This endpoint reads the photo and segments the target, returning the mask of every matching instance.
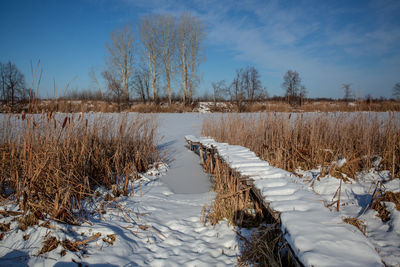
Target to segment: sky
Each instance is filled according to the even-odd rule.
[[[198,17],[205,23],[207,35],[204,45],[206,59],[200,67],[201,81],[197,94],[201,95],[207,91],[211,93],[211,83],[220,80],[232,81],[236,69],[253,66],[259,70],[262,82],[270,96],[285,94],[282,86],[284,73],[290,69],[299,73],[310,97],[323,97],[342,98],[344,94],[343,85],[350,83],[357,96],[391,97],[394,84],[400,81],[400,0],[325,0],[301,0],[293,1],[243,0],[239,1],[215,0],[74,0],[67,1],[56,0],[0,0],[0,62],[13,61],[25,76],[28,85],[32,82],[31,61],[35,66],[39,60],[43,74],[40,87],[40,96],[53,98],[57,87],[57,95],[61,95],[67,85],[73,89],[91,88],[93,84],[89,75],[91,68],[99,75],[105,67],[106,46],[111,31],[126,24],[135,23],[144,15],[169,13],[178,16],[183,12],[190,12]]]

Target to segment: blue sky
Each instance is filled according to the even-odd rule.
[[[50,1],[40,0],[0,0],[0,62],[13,61],[25,75],[28,85],[31,80],[30,60],[34,62],[40,59],[43,72],[41,91],[43,97],[54,97],[53,83],[55,79],[59,93],[70,80],[72,89],[87,88],[92,85],[88,73],[92,67],[98,74],[104,67],[104,60],[106,53],[105,44],[108,40],[110,31],[125,24],[136,22],[142,15],[154,13],[172,13],[178,15],[183,11],[189,11],[200,17],[207,25],[206,54],[207,59],[201,66],[202,81],[198,91],[200,95],[206,90],[210,90],[210,82],[224,79],[230,82],[237,68],[253,65],[259,69],[263,82],[270,95],[283,95],[282,82],[283,76],[289,68],[298,71],[311,97],[330,97],[339,98],[343,96],[342,83],[350,83],[357,94],[390,97],[395,83],[400,81],[400,5],[400,1],[396,0],[346,1],[326,1],[314,0],[282,1],[245,0],[237,1],[213,0],[113,0]]]

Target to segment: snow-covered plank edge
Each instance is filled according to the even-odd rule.
[[[272,211],[279,212],[281,227],[285,238],[302,264],[309,266],[384,266],[374,247],[360,231],[353,226],[344,223],[336,212],[328,210],[315,193],[303,187],[299,182],[299,178],[288,172],[272,166],[258,158],[254,153],[247,148],[235,145],[230,145],[226,143],[219,143],[210,138],[188,136],[184,136],[189,145],[199,144],[208,150],[213,151],[229,165],[235,171],[248,178]],[[203,152],[200,152],[201,160],[204,160]]]

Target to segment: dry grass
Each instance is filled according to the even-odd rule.
[[[259,224],[263,219],[262,211],[253,203],[250,194],[250,187],[241,182],[239,174],[232,172],[227,164],[218,159],[217,159],[212,169],[214,190],[217,194],[215,199],[209,207],[205,206],[203,209],[203,223],[209,223],[212,225],[216,225],[220,220],[227,219],[230,224],[242,227],[253,227]],[[206,167],[206,168],[210,173],[212,168]]]
[[[119,107],[117,103],[109,101],[104,101],[96,100],[98,101],[90,100],[67,100],[61,99],[59,100],[47,100],[41,101],[38,105],[36,109],[39,111],[52,112],[75,113],[80,112],[119,112]]]
[[[133,105],[130,109],[131,112],[146,113],[175,113],[192,112],[194,107],[192,106],[186,106],[180,103],[175,103],[170,105],[166,104],[158,104],[160,105],[152,104],[139,104]]]
[[[121,179],[127,180],[133,173],[145,171],[149,166],[159,158],[155,144],[156,132],[156,125],[153,118],[137,116],[131,119],[124,116],[117,119],[96,117],[92,122],[83,115],[66,115],[57,117],[51,113],[34,116],[8,116],[3,120],[0,135],[0,152],[1,162],[0,171],[1,197],[8,198],[12,195],[26,215],[41,219],[47,216],[55,220],[67,223],[75,224],[81,222],[76,212],[82,209],[81,201],[87,196],[91,196],[94,188],[98,186],[104,186],[110,189],[113,184],[120,184]]]
[[[242,115],[229,115],[216,118],[208,118],[203,121],[202,132],[203,136],[210,136],[221,142],[240,145],[249,148],[263,159],[278,167],[292,172],[297,168],[308,170],[316,168],[320,166],[322,171],[321,177],[328,173],[338,178],[355,177],[357,172],[372,168],[389,170],[393,177],[398,177],[400,173],[400,124],[399,117],[394,113],[383,113],[385,114],[371,113],[337,113],[305,114],[265,113],[257,115],[246,114]],[[339,167],[335,162],[341,159],[346,159],[346,163]]]
[[[278,226],[272,225],[267,226],[263,225],[254,230],[250,240],[240,235],[239,234],[240,239],[244,241],[244,245],[242,251],[241,256],[239,259],[239,266],[247,266],[247,264],[256,265],[254,266],[271,267],[296,266],[288,259],[283,259],[281,258],[284,241],[282,237],[282,234]]]
[[[24,111],[30,113],[51,112],[62,112],[66,113],[73,112],[112,112],[129,111],[145,113],[174,113],[191,112],[195,111],[198,106],[196,102],[192,105],[186,106],[179,102],[176,102],[171,105],[164,101],[158,104],[152,103],[148,104],[138,103],[134,104],[122,103],[120,106],[117,102],[110,100],[102,100],[74,99],[76,100],[59,98],[60,99],[53,99],[43,100],[33,99],[34,103],[20,102],[15,104],[12,108],[5,104],[0,104],[0,113],[19,112]],[[400,111],[400,102],[391,100],[377,101],[356,101],[348,102],[340,100],[318,100],[308,99],[300,106],[297,105],[293,106],[281,99],[280,101],[272,100],[257,101],[253,103],[247,102],[243,103],[239,111],[234,102],[226,101],[217,102],[214,106],[211,101],[205,101],[210,103],[209,108],[211,112],[316,112],[349,112],[372,111],[384,112],[389,111]]]
[[[44,254],[53,250],[57,248],[59,244],[59,242],[56,237],[52,236],[49,236],[43,243],[43,245],[41,249],[37,254],[38,255]]]
[[[350,217],[345,217],[347,218],[343,218],[343,222],[350,224],[354,226],[360,230],[363,234],[364,235],[366,235],[366,227],[365,223],[361,220],[356,218]]]
[[[376,215],[384,222],[386,222],[390,220],[390,213],[387,209],[386,204],[383,202],[391,202],[395,204],[395,208],[399,211],[400,211],[400,192],[395,193],[390,191],[387,191],[380,196],[372,203],[371,208],[376,210],[378,214]]]
[[[362,101],[364,102],[356,101],[357,102],[334,101],[314,101],[308,102],[300,107],[301,110],[307,112],[312,112],[316,111],[325,112],[349,112],[372,111],[378,112],[395,111],[400,111],[400,102],[393,101],[387,100],[389,101],[375,102]]]
[[[337,101],[320,101],[310,100],[300,106],[293,106],[285,102],[274,101],[270,101],[256,102],[252,104],[247,104],[243,111],[248,112],[316,112],[314,111],[323,112],[349,112],[372,111],[380,112],[393,111],[400,111],[400,102],[393,101],[371,102],[364,101],[362,102],[357,101],[353,102]]]

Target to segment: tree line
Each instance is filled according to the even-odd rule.
[[[111,32],[109,41],[106,45],[107,50],[106,69],[102,72],[102,76],[105,80],[107,90],[115,97],[118,102],[128,102],[131,97],[131,91],[144,102],[159,102],[162,92],[166,93],[170,104],[172,103],[173,94],[179,94],[184,104],[191,102],[200,80],[199,71],[200,64],[204,59],[204,51],[203,42],[206,35],[205,26],[199,18],[188,13],[183,13],[178,17],[167,14],[148,15],[140,19],[137,23],[126,25]],[[174,88],[180,89],[174,92]]]

